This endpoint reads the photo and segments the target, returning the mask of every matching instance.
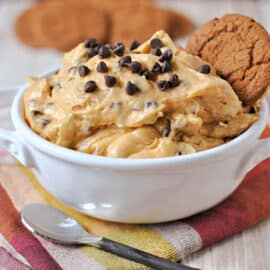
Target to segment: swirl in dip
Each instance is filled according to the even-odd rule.
[[[222,144],[245,131],[258,117],[256,112],[249,113],[250,109],[244,107],[228,82],[217,76],[214,68],[199,58],[186,53],[183,49],[177,46],[164,31],[159,31],[149,40],[139,46],[134,42],[132,50],[128,50],[120,43],[109,45],[99,46],[93,38],[81,44],[73,50],[65,54],[62,67],[58,73],[47,78],[31,78],[27,89],[24,95],[24,109],[26,121],[34,132],[53,143],[86,153],[111,157],[144,158],[154,158],[187,154],[211,148]]]

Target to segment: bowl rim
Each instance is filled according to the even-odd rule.
[[[24,142],[37,149],[40,151],[63,160],[81,165],[103,167],[115,169],[133,169],[165,167],[169,165],[181,165],[196,161],[208,160],[211,158],[219,158],[227,151],[235,152],[242,143],[252,137],[256,140],[264,129],[267,123],[268,113],[268,105],[265,99],[263,100],[258,121],[257,121],[244,132],[232,140],[216,147],[198,152],[180,156],[165,157],[157,158],[141,158],[137,159],[119,158],[115,158],[103,156],[99,156],[85,153],[60,146],[48,141],[34,132],[27,124],[23,116],[23,94],[28,85],[28,82],[20,87],[13,101],[11,109],[11,117],[17,133],[21,136],[18,137]],[[38,77],[42,78],[55,73],[55,69]]]

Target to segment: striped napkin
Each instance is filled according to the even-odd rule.
[[[8,157],[4,152],[0,152],[0,215],[1,219],[0,226],[0,268],[11,270],[20,269],[50,270],[59,269],[72,270],[77,269],[84,270],[101,270],[105,269],[112,270],[141,270],[150,268],[129,261],[88,246],[65,246],[53,243],[33,235],[24,228],[20,222],[19,212],[22,207],[30,203],[44,203],[52,205],[66,212],[75,218],[91,233],[112,239],[174,261],[179,260],[192,253],[254,225],[270,216],[270,158],[259,165],[248,174],[240,186],[230,197],[214,208],[205,212],[184,220],[161,224],[151,225],[132,225],[107,222],[83,215],[67,207],[50,194],[41,186],[31,170],[19,165]],[[263,137],[270,137],[270,127],[264,131]]]

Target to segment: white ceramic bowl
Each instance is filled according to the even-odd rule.
[[[23,165],[34,168],[42,185],[57,198],[71,207],[79,211],[95,217],[107,220],[132,223],[153,223],[181,219],[205,210],[217,204],[233,192],[240,183],[247,172],[261,161],[270,156],[270,139],[258,139],[261,133],[267,124],[268,108],[266,101],[263,101],[259,120],[244,133],[226,144],[201,152],[182,156],[151,159],[127,159],[102,157],[82,153],[58,146],[47,141],[33,132],[24,121],[22,99],[26,84],[17,93],[12,105],[12,120],[15,127],[15,131],[0,129],[0,145],[19,160]]]

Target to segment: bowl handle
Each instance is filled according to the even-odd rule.
[[[0,128],[0,148],[4,149],[6,151],[14,157],[23,165],[29,167],[36,167],[32,156],[29,151],[20,140],[14,131],[7,130],[2,128]]]
[[[0,128],[0,148],[6,151],[14,157],[21,163],[25,166],[30,167],[35,167],[34,165],[34,161],[29,151],[24,145],[14,131],[11,131],[6,129]],[[17,92],[18,87],[6,87],[4,88],[0,88],[0,94],[1,98],[0,103],[0,107],[9,105]]]
[[[246,158],[244,163],[243,161],[242,171],[244,175],[249,171],[252,169],[261,162],[266,159],[270,157],[270,138],[266,138],[266,139],[257,140],[254,147],[252,148],[252,152],[249,152],[247,159]]]

